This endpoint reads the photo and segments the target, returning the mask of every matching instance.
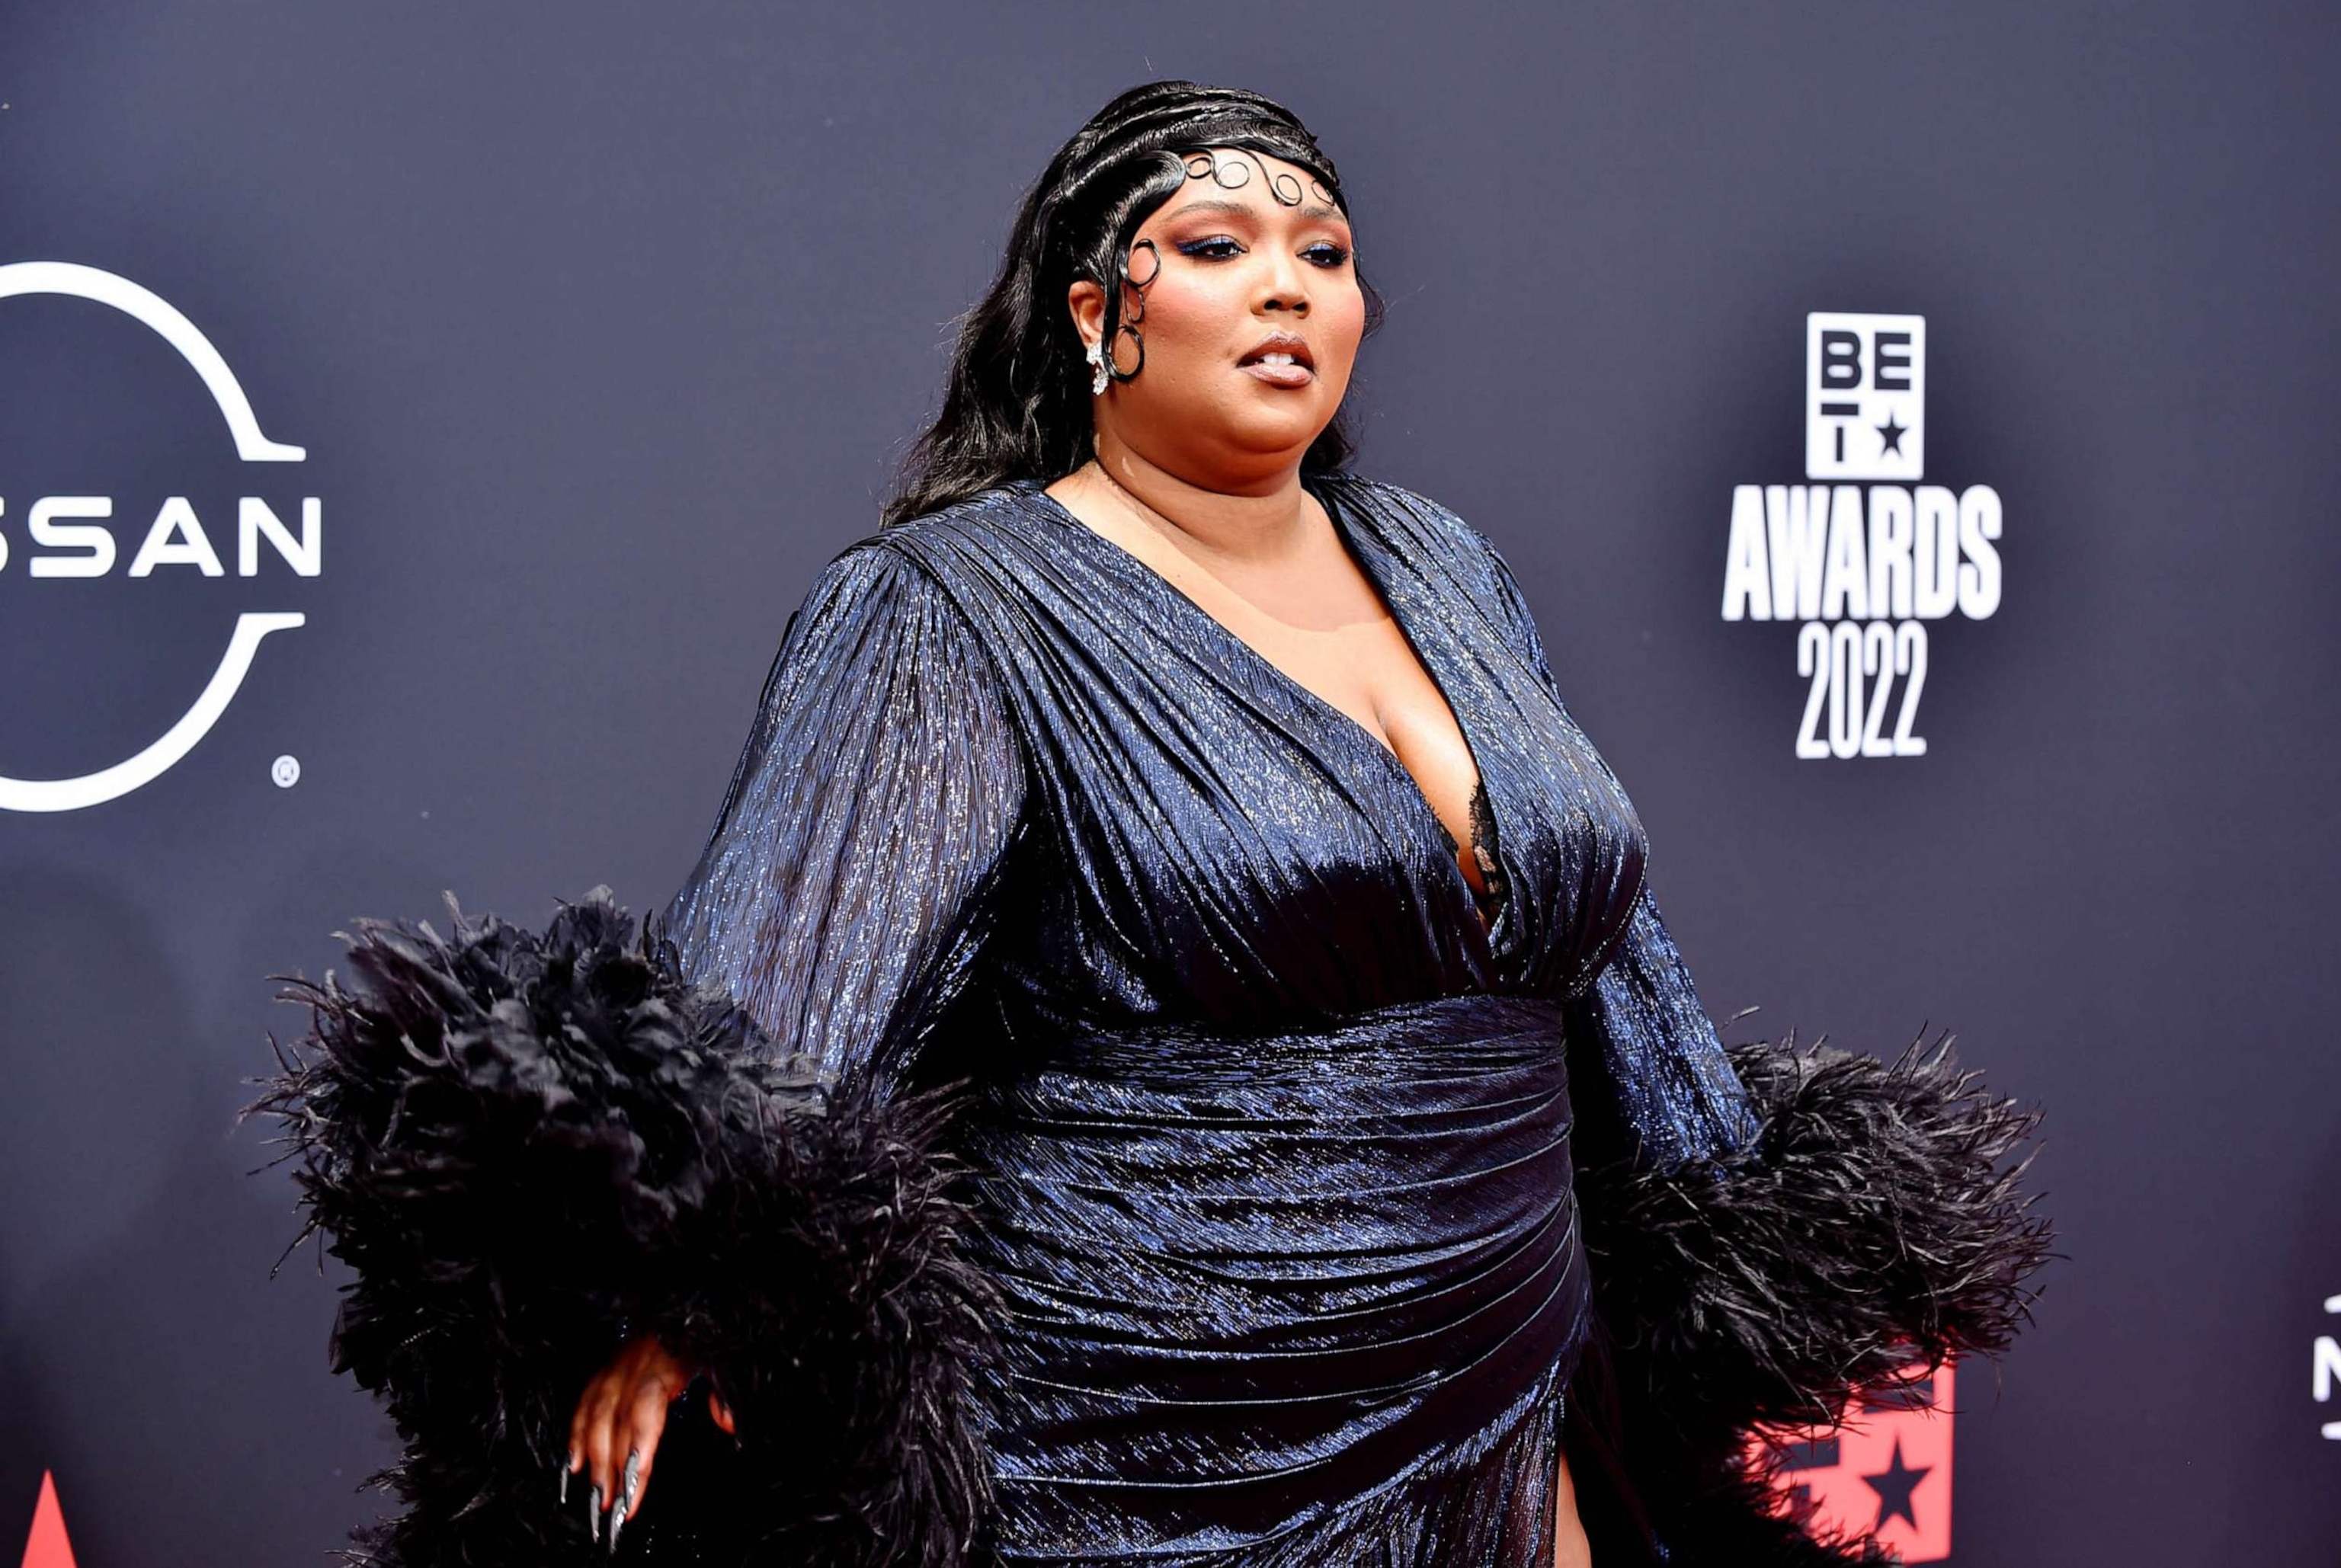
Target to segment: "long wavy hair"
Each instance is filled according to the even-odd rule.
[[[1291,111],[1255,93],[1170,79],[1131,88],[1105,105],[1061,148],[1022,199],[998,274],[980,302],[961,318],[941,412],[905,456],[898,489],[882,511],[882,525],[891,527],[1014,479],[1055,480],[1087,461],[1092,451],[1091,371],[1065,302],[1076,279],[1096,282],[1105,290],[1104,341],[1111,346],[1130,329],[1121,315],[1131,242],[1141,225],[1190,178],[1189,156],[1211,146],[1241,149],[1280,159],[1307,171],[1346,217],[1350,211],[1333,164]],[[1340,468],[1354,452],[1343,412],[1320,432],[1303,456],[1303,472]],[[1368,334],[1382,319],[1382,301],[1360,273]]]

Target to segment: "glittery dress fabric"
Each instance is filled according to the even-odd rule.
[[[1341,472],[1306,481],[1452,708],[1481,776],[1471,840],[1491,916],[1458,863],[1456,844],[1395,754],[1030,481],[1008,484],[850,546],[825,568],[788,626],[712,835],[664,918],[692,973],[720,978],[776,1043],[892,1086],[969,1085],[953,1146],[971,1172],[976,1256],[1002,1292],[999,1355],[980,1377],[997,1491],[994,1549],[1007,1563],[1260,1568],[1365,1563],[1520,1568],[1549,1560],[1560,1415],[1591,1313],[1571,1147],[1589,1133],[1652,1167],[1728,1152],[1751,1136],[1754,1118],[1650,891],[1647,838],[1624,791],[1564,706],[1516,583],[1488,540],[1440,505],[1394,485]]]

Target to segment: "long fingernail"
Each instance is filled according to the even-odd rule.
[[[616,1553],[620,1531],[627,1516],[626,1504],[622,1501],[612,1514],[609,1539],[609,1551],[613,1557]]]
[[[642,1458],[639,1450],[631,1451],[623,1468],[619,1509],[631,1513],[635,1501],[642,1465]]]
[[[571,1472],[568,1461],[564,1459],[558,1464],[559,1477],[559,1499],[561,1505],[565,1506]]]
[[[597,1544],[601,1538],[601,1520],[603,1513],[603,1490],[597,1484],[593,1490],[589,1517],[592,1538]]]

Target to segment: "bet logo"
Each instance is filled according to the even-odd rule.
[[[1991,617],[2002,600],[2002,500],[1991,486],[1914,483],[1923,476],[1928,336],[1923,316],[1812,312],[1806,319],[1806,484],[1741,484],[1733,492],[1721,610],[1724,620],[1798,620],[1795,670],[1808,687],[1793,754],[1807,759],[1917,758],[1928,749],[1918,719],[1929,673],[1929,624],[1956,614],[1977,621]]]
[[[1811,313],[1808,317],[1808,404],[1806,473],[1810,479],[1915,480],[1923,473],[1925,322],[1922,316]]]
[[[0,582],[21,575],[25,585],[63,579],[148,579],[170,573],[224,579],[230,571],[213,531],[228,540],[226,519],[214,517],[209,529],[184,495],[164,501],[127,559],[113,527],[115,499],[105,495],[45,495],[15,506],[0,492]],[[150,783],[188,754],[225,712],[270,634],[305,624],[302,612],[264,608],[243,610],[224,630],[224,648],[192,703],[162,733],[121,760],[74,778],[25,779],[0,772],[0,810],[55,813],[102,805]],[[237,378],[218,349],[184,313],[148,289],[102,269],[65,263],[36,262],[0,265],[0,301],[40,295],[66,295],[109,306],[144,325],[174,349],[215,403],[237,457],[244,465],[304,462],[307,451],[265,436]],[[264,552],[299,578],[317,578],[322,569],[322,505],[314,495],[299,499],[297,534],[266,498],[245,494],[239,498],[232,534],[235,579],[258,579]],[[21,542],[11,541],[9,530],[20,516],[25,531]]]
[[[1874,1533],[1905,1564],[1942,1562],[1951,1552],[1954,1365],[1948,1361],[1930,1374],[1917,1375],[1858,1399],[1842,1426],[1828,1429],[1765,1428],[1751,1436],[1746,1456],[1774,1494],[1776,1511],[1823,1534]]]

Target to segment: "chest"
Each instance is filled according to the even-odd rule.
[[[1470,745],[1439,684],[1379,589],[1325,518],[1273,559],[1210,561],[1133,520],[1096,487],[1077,488],[1068,481],[1048,490],[1078,521],[1133,557],[1228,633],[1231,662],[1240,666],[1257,660],[1343,717],[1400,762],[1439,820],[1449,848],[1486,908],[1497,893],[1486,799]],[[1170,606],[1173,621],[1184,617],[1186,607]]]
[[[1391,630],[1421,687],[1413,704],[1392,702],[1383,735],[1302,680],[1140,563],[1066,518],[1056,533],[1018,538],[983,561],[1002,580],[982,597],[997,622],[990,641],[1010,685],[1033,762],[1036,901],[1021,944],[1034,964],[1068,987],[1099,975],[1125,1000],[1223,1023],[1286,1013],[1337,1013],[1398,1001],[1488,990],[1560,995],[1589,978],[1638,894],[1646,843],[1630,803],[1569,716],[1499,628],[1436,571],[1419,570],[1353,532],[1355,553],[1396,618]],[[1507,894],[1489,927],[1456,848],[1472,842],[1468,798],[1474,777],[1485,792],[1488,851]],[[1437,799],[1442,776],[1458,781],[1464,798],[1451,822]],[[1445,745],[1448,771],[1422,763]]]

